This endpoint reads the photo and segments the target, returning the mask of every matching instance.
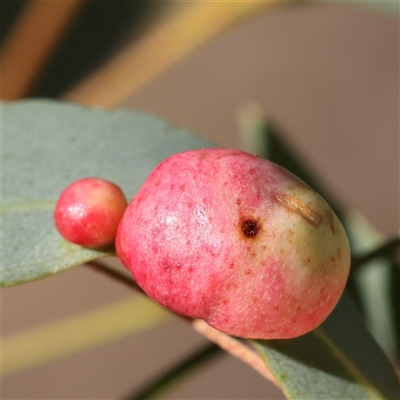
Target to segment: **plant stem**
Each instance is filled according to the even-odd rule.
[[[362,256],[358,257],[354,257],[352,261],[352,266],[353,270],[374,259],[381,256],[385,256],[389,254],[398,248],[400,248],[400,237],[395,237],[376,249]]]
[[[84,266],[91,268],[116,280],[122,283],[130,288],[138,291],[144,293],[143,289],[132,279],[126,275],[97,261],[92,261],[84,264]]]
[[[278,383],[259,354],[253,349],[249,347],[242,341],[226,334],[213,328],[203,320],[198,319],[194,319],[191,323],[194,329],[205,336],[211,341],[219,345],[223,349],[233,356],[238,358],[259,373],[264,377],[279,387]]]
[[[206,363],[223,354],[221,348],[217,345],[213,343],[208,343],[208,344],[179,362],[179,363],[147,384],[141,389],[127,396],[124,400],[143,400],[155,398],[157,394],[164,390],[178,379],[180,379],[196,368],[198,368]]]
[[[194,329],[206,337],[211,341],[227,352],[250,366],[264,377],[279,387],[274,377],[258,353],[237,339],[215,329],[208,325],[205,321],[197,319],[192,319],[183,315],[175,314],[182,319],[191,324]],[[137,290],[144,294],[146,293],[130,278],[124,274],[119,272],[96,261],[92,261],[85,264],[85,265],[114,279],[128,286],[132,289]],[[173,376],[178,378],[184,374],[180,373]],[[196,366],[196,362],[191,365]],[[201,356],[197,355],[201,358],[206,356]],[[204,348],[205,353],[207,353]]]

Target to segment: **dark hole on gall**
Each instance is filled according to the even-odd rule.
[[[242,230],[245,236],[249,238],[252,238],[256,236],[260,230],[260,226],[258,222],[254,220],[250,219],[246,219],[242,224]]]

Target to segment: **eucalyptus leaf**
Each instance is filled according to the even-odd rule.
[[[212,143],[185,130],[177,128],[165,121],[150,115],[133,111],[109,111],[87,108],[65,102],[42,100],[29,100],[10,104],[2,103],[2,233],[2,253],[1,286],[9,286],[30,281],[60,272],[70,267],[104,256],[104,252],[88,249],[71,244],[62,239],[54,227],[53,218],[54,205],[61,191],[71,182],[84,177],[97,176],[114,182],[122,188],[128,199],[132,198],[141,185],[157,164],[170,155],[178,152],[196,148],[213,147]]]
[[[335,309],[324,323],[312,332],[297,338],[286,340],[252,341],[256,348],[277,380],[282,390],[289,399],[330,399],[347,400],[372,399],[398,399],[400,389],[397,376],[391,364],[365,327],[356,308],[349,297],[345,293]]]
[[[360,303],[362,304],[364,319],[369,330],[380,345],[391,358],[395,360],[398,343],[396,337],[396,332],[395,323],[396,315],[393,311],[396,304],[390,294],[390,289],[393,282],[393,277],[391,272],[392,266],[391,259],[387,255],[374,258],[357,266],[358,259],[355,257],[353,264],[353,279],[359,294]],[[383,235],[374,229],[362,214],[352,211],[345,216],[345,221],[350,242],[352,243],[353,255],[364,255],[372,252],[383,245],[384,241]]]

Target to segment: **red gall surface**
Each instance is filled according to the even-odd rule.
[[[62,193],[55,207],[54,218],[56,227],[61,235],[70,242],[80,245],[93,248],[100,248],[114,243],[118,225],[127,206],[127,202],[123,193],[119,187],[113,183],[99,178],[85,178],[76,181],[69,185]]]
[[[166,159],[154,170],[129,205],[122,219],[117,233],[116,244],[117,253],[123,263],[132,273],[136,281],[152,299],[175,312],[194,318],[203,319],[216,329],[235,336],[261,339],[292,338],[308,332],[318,326],[329,314],[337,303],[344,289],[350,266],[350,252],[345,232],[340,222],[326,202],[302,181],[278,165],[242,151],[227,149],[203,149],[176,154]]]

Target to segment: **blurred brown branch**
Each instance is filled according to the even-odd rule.
[[[10,33],[1,51],[1,98],[7,100],[13,100],[26,96],[32,85],[58,43],[69,23],[85,0],[63,1],[47,1],[31,0],[27,4]]]
[[[66,93],[62,98],[88,105],[95,105],[105,107],[115,107],[124,100],[167,69],[216,36],[232,25],[273,6],[284,4],[283,0],[276,1],[246,1],[177,3],[165,14],[139,39],[118,54],[91,76]]]
[[[204,320],[192,320],[191,324],[195,330],[207,337],[211,341],[219,345],[223,349],[235,357],[239,358],[242,361],[250,366],[264,377],[274,383],[278,388],[279,385],[259,354],[254,350],[247,346],[239,340],[232,337],[211,327]]]

